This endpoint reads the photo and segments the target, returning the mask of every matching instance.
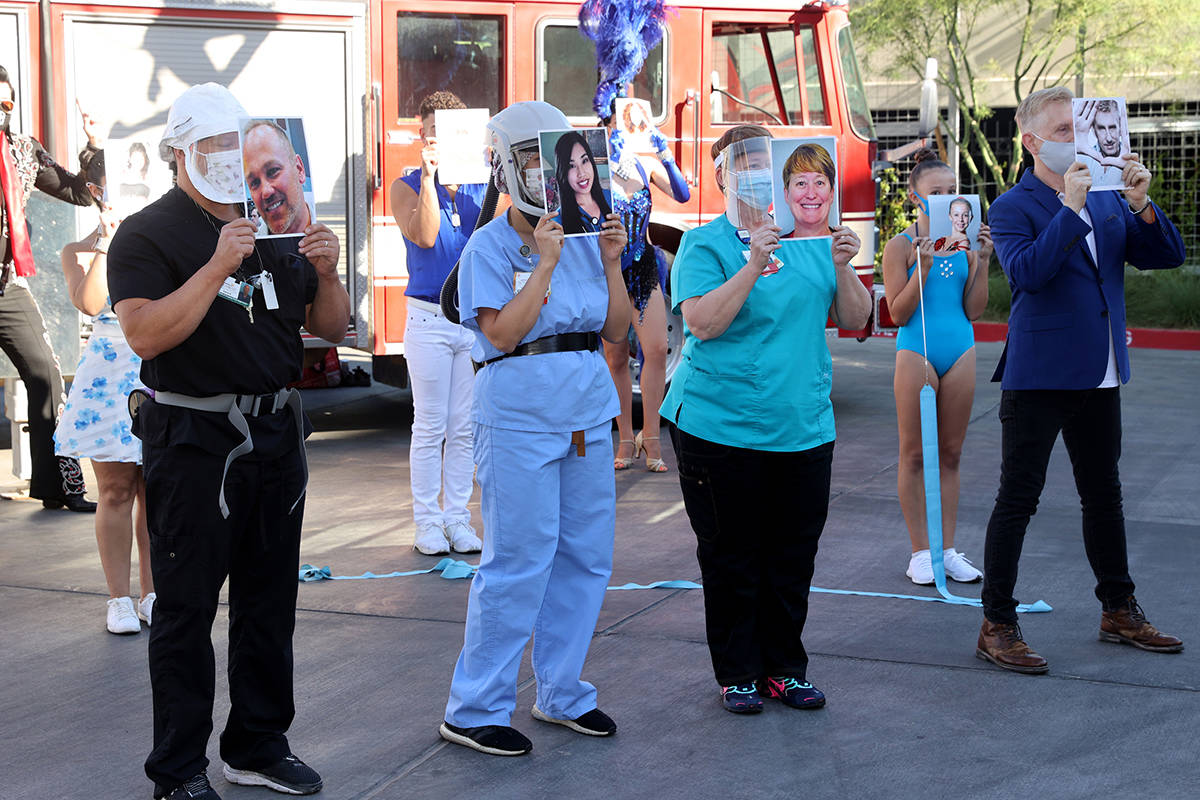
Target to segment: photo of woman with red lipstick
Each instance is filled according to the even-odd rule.
[[[611,210],[611,201],[606,130],[601,127],[563,131],[543,131],[539,133],[541,160],[548,213],[555,214],[566,236],[598,234],[601,224]]]

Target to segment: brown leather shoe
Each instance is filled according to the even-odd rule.
[[[1130,596],[1125,606],[1115,611],[1103,611],[1101,621],[1099,637],[1101,641],[1127,644],[1150,652],[1171,653],[1183,652],[1184,646],[1182,640],[1177,637],[1159,632],[1154,626],[1149,623],[1134,597]]]
[[[1042,674],[1047,672],[1049,668],[1046,660],[1029,647],[1022,637],[1019,626],[1015,624],[994,623],[984,618],[978,640],[976,654],[978,658],[988,661],[1004,669],[1027,674]]]

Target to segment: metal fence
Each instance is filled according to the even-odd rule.
[[[1180,230],[1186,245],[1190,264],[1200,263],[1200,101],[1135,103],[1128,106],[1132,148],[1155,175],[1151,196],[1171,217]],[[916,134],[918,109],[876,111],[875,122],[880,135],[879,148],[880,152],[912,140]],[[1014,108],[998,108],[982,125],[998,162],[1007,167],[1013,156]],[[978,185],[959,160],[958,169],[962,191],[981,194],[991,200],[999,194],[999,188],[986,172]],[[895,163],[898,175],[905,181],[912,166],[911,159]],[[1022,151],[1023,167],[1032,166],[1032,158]]]

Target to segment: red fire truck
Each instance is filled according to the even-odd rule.
[[[497,110],[515,101],[541,99],[559,106],[577,125],[596,124],[590,105],[597,78],[593,45],[577,31],[578,3],[535,0],[96,0],[85,2],[0,0],[0,51],[22,99],[18,128],[34,133],[65,164],[82,145],[76,101],[119,138],[151,134],[163,124],[170,102],[188,85],[210,80],[228,85],[252,112],[305,117],[319,216],[344,238],[344,276],[356,310],[348,343],[374,355],[376,379],[402,384],[406,273],[402,237],[393,219],[387,190],[393,180],[419,164],[417,105],[431,91],[450,88],[470,106]],[[749,122],[767,125],[776,136],[832,135],[838,138],[841,220],[855,229],[864,244],[855,265],[870,287],[875,248],[875,137],[850,34],[846,0],[682,0],[673,4],[663,42],[652,51],[630,94],[648,100],[693,193],[686,205],[656,194],[650,236],[671,254],[684,231],[721,213],[724,204],[715,184],[709,148],[728,126]],[[94,222],[92,210],[71,211],[76,221],[46,235],[68,241]],[[678,356],[681,324],[672,318],[671,371]]]

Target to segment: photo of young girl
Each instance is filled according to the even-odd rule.
[[[930,225],[930,236],[934,242],[934,252],[941,253],[965,252],[979,249],[978,234],[981,224],[980,203],[978,195],[933,195],[928,198]]]
[[[587,128],[562,131],[539,131],[539,146],[547,211],[563,226],[565,236],[598,235],[602,223],[611,210],[610,174],[608,160],[607,131],[603,128]]]

